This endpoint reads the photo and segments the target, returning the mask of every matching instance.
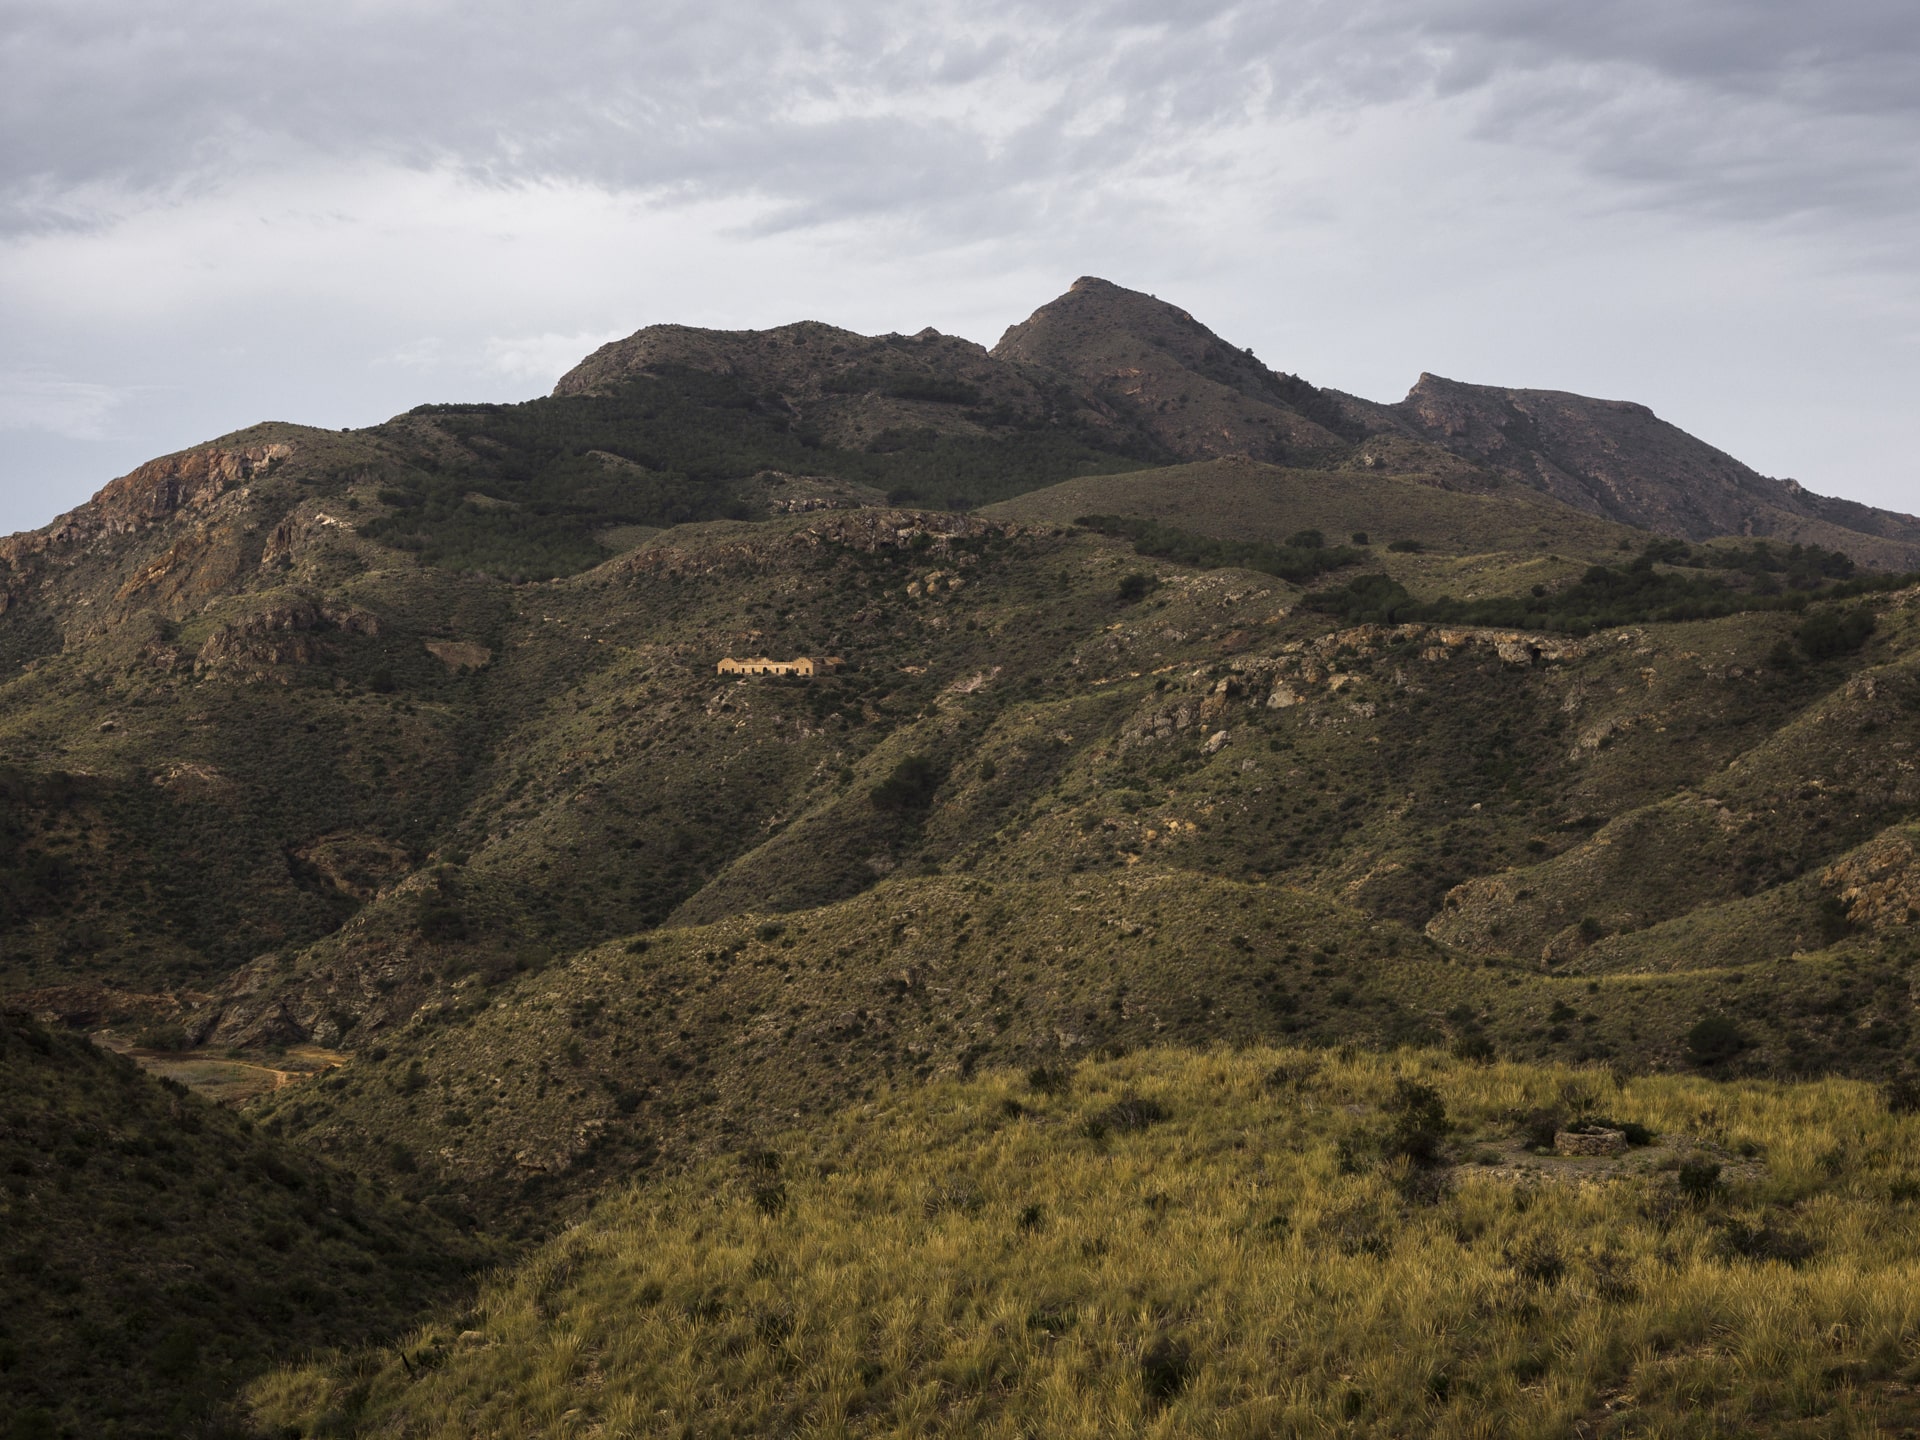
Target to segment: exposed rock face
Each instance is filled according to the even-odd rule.
[[[1296,457],[1303,451],[1343,449],[1346,440],[1361,433],[1337,403],[1298,377],[1274,373],[1246,351],[1233,347],[1178,307],[1093,277],[1082,277],[1068,292],[1007,331],[992,352],[995,357],[1051,371],[1088,388],[1099,400],[1132,417],[1173,454],[1192,459],[1240,454],[1270,461]]]
[[[311,664],[324,653],[314,632],[329,630],[371,636],[380,633],[377,617],[357,607],[321,603],[303,599],[266,608],[214,630],[195,659],[196,675],[226,670],[257,678],[271,666]]]
[[[1920,853],[1916,852],[1914,830],[1903,829],[1886,832],[1826,869],[1821,876],[1822,885],[1844,906],[1848,923],[1872,931],[1913,924],[1920,915]]]
[[[1589,398],[1564,392],[1478,386],[1424,373],[1404,400],[1389,406],[1341,396],[1350,417],[1374,430],[1421,438],[1574,506],[1618,521],[1694,540],[1719,535],[1776,536],[1846,549],[1872,564],[1920,564],[1920,518],[1815,495],[1794,481],[1769,478],[1659,418],[1643,404]],[[1876,546],[1861,539],[1870,536],[1894,543]]]
[[[0,560],[16,566],[29,556],[102,535],[131,533],[168,519],[182,511],[203,508],[229,490],[293,454],[290,446],[276,442],[237,450],[198,449],[150,461],[102,488],[90,501],[40,530],[0,538]]]

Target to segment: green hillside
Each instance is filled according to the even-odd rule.
[[[1617,1081],[1602,1070],[1454,1064],[1416,1051],[1386,1057],[1258,1048],[1197,1053],[1168,1049],[1101,1063],[891,1089],[805,1129],[769,1122],[676,1179],[626,1190],[485,1289],[470,1311],[441,1314],[393,1351],[291,1368],[252,1390],[260,1419],[300,1435],[1112,1435],[1853,1435],[1899,1433],[1920,1419],[1913,1393],[1920,1258],[1910,1221],[1920,1166],[1920,1124],[1859,1085],[1754,1086],[1676,1079]],[[1562,1158],[1531,1147],[1593,1116],[1644,1142],[1612,1158]]]
[[[1884,1340],[1836,1339],[1820,1371],[1782,1288],[1816,1272],[1743,1269],[1780,1234],[1817,1235],[1851,1335],[1895,1333],[1860,1266],[1873,1204],[1906,1205],[1905,1130],[1841,1080],[1907,1093],[1920,1069],[1912,980],[1920,939],[1920,584],[1880,562],[1907,544],[1902,517],[1761,485],[1810,527],[1792,544],[1740,509],[1751,472],[1632,408],[1549,396],[1578,433],[1542,462],[1272,370],[1163,302],[1088,280],[990,350],[938,333],[865,337],[814,323],[731,333],[656,325],[590,355],[549,397],[515,406],[431,405],[359,432],[265,424],[143,465],[46,530],[0,539],[0,1004],[37,1020],[7,1025],[10,1300],[2,1371],[33,1434],[176,1433],[274,1359],[345,1345],[261,1402],[302,1433],[617,1433],[616,1401],[645,1429],[869,1429],[1677,1433],[1754,1421],[1855,1434],[1908,1383]],[[993,1304],[953,1312],[952,1353],[898,1330],[885,1350],[760,1350],[700,1301],[639,1302],[621,1349],[540,1369],[596,1328],[494,1336],[447,1288],[487,1254],[545,1267],[637,1220],[675,1267],[635,1278],[589,1247],[536,1285],[538,1326],[559,1326],[582,1296],[677,1295],[717,1265],[700,1247],[806,1214],[815,1254],[844,1254],[858,1220],[823,1165],[897,1199],[925,1181],[888,1132],[915,1134],[1017,1218],[956,1250]],[[1591,1104],[1716,1156],[1733,1188],[1676,1211],[1666,1170],[1587,1193],[1513,1186],[1520,1111]],[[1168,1261],[1136,1253],[1091,1290],[1015,1263],[1036,1238],[1177,1222],[1126,1197],[1217,1186],[1171,1253],[1214,1256],[1183,1292]],[[1298,1295],[1358,1296],[1357,1256],[1307,1239],[1350,1210],[1376,1216],[1365,1262],[1395,1253],[1424,1277],[1399,1317],[1338,1304],[1303,1330]],[[1241,1193],[1286,1172],[1290,1310],[1224,1250]],[[1381,1159],[1391,1065],[1434,1077],[1462,1125],[1399,1169]],[[1583,485],[1618,468],[1614,431],[1634,441],[1633,515],[1687,517],[1686,539],[1602,519]],[[1685,1275],[1685,1313],[1601,1290],[1601,1235],[1615,1229],[1639,1296]],[[1558,1247],[1511,1314],[1462,1298],[1511,1288],[1528,1236]],[[719,674],[723,657],[832,657],[814,679]],[[1153,1086],[1171,1117],[1135,1134],[1113,1103]],[[1221,1315],[1254,1315],[1258,1365],[1220,1336]],[[908,1282],[865,1273],[851,1293],[897,1308]],[[438,1341],[358,1351],[431,1313]],[[1304,1077],[1265,1094],[1234,1056]],[[1812,1181],[1791,1118],[1827,1138]],[[160,1088],[84,1036],[201,1095]]]
[[[173,1437],[201,1432],[236,1387],[272,1361],[324,1344],[391,1336],[422,1308],[449,1294],[489,1250],[443,1218],[259,1133],[251,1122],[144,1075],[134,1064],[19,1016],[0,1012],[0,1405],[11,1436]]]
[[[1481,493],[1443,488],[1395,473],[1360,467],[1336,470],[1287,468],[1236,458],[1062,481],[988,508],[987,515],[1027,523],[1069,524],[1082,515],[1109,513],[1147,516],[1218,538],[1260,538],[1277,542],[1293,532],[1318,528],[1335,542],[1362,531],[1382,549],[1395,540],[1410,540],[1453,557],[1495,551],[1564,555],[1577,559],[1599,559],[1615,549],[1619,540],[1642,533],[1583,513],[1516,485]],[[1416,457],[1399,457],[1411,467]]]

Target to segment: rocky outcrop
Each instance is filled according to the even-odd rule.
[[[82,543],[99,536],[133,533],[190,510],[204,508],[233,488],[269,470],[293,453],[291,447],[280,442],[233,449],[203,448],[156,459],[109,483],[86,503],[40,530],[0,538],[0,560],[17,567],[30,557],[58,547]]]
[[[229,671],[250,679],[262,678],[276,666],[312,664],[328,653],[317,634],[328,631],[367,636],[379,635],[378,617],[357,607],[304,599],[275,605],[218,627],[203,644],[193,664],[197,676]]]
[[[1887,831],[1823,870],[1820,884],[1843,908],[1848,924],[1861,930],[1878,931],[1920,923],[1920,852],[1916,852],[1916,831],[1905,828]]]

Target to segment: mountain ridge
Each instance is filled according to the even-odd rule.
[[[1473,385],[1423,373],[1404,399],[1389,406],[1341,395],[1351,414],[1378,430],[1427,440],[1572,505],[1626,523],[1695,540],[1719,536],[1771,536],[1828,544],[1838,530],[1893,543],[1882,546],[1854,541],[1862,561],[1908,567],[1920,562],[1920,518],[1815,494],[1795,481],[1764,477],[1725,452],[1696,439],[1637,402],[1600,400],[1565,392]]]
[[[1872,532],[1769,507],[1783,492],[1633,406],[1428,383],[1424,411],[1374,408],[1271,371],[1172,305],[1088,279],[988,349],[939,335],[860,337],[819,324],[733,334],[656,326],[589,356],[550,396],[518,405],[430,405],[348,434],[271,422],[142,465],[54,524],[0,544],[0,1002],[240,1107],[261,1138],[396,1206],[392,1244],[458,1257],[450,1225],[530,1244],[635,1184],[643,1207],[702,1166],[757,1176],[749,1225],[782,1224],[766,1151],[892,1091],[982,1075],[1001,1119],[1009,1083],[1054,1098],[1131,1058],[1277,1044],[1349,1049],[1381,1078],[1421,1047],[1452,1052],[1467,1095],[1489,1059],[1745,1079],[1843,1076],[1901,1087],[1920,1064],[1912,982],[1920,941],[1920,576],[1899,573],[1902,517],[1834,510]],[[24,1119],[0,1199],[21,1276],[53,1231],[66,1161]],[[185,1254],[222,1239],[224,1182],[206,1145],[185,1188],[134,1167],[100,1182],[168,1185]],[[361,1376],[400,1388],[489,1337],[447,1311]],[[309,1433],[366,1433],[368,1384],[325,1381]],[[1398,1156],[1370,1180],[1424,1219],[1450,1182]],[[127,1408],[133,1372],[116,1392],[34,1400],[76,1435]],[[726,656],[834,654],[845,664],[811,679],[721,674]],[[83,1039],[65,1035],[78,1132],[111,1117]],[[1073,1146],[1102,1147],[1146,1114],[1123,1097],[1073,1120]],[[1750,533],[1679,536],[1688,485]],[[120,1064],[112,1074],[157,1126],[176,1093]],[[329,1244],[338,1225],[307,1179],[292,1203]],[[255,1345],[207,1384],[218,1390],[276,1351]],[[139,1252],[120,1248],[115,1272],[147,1287]]]

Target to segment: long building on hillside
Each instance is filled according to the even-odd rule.
[[[717,672],[722,675],[796,675],[810,677],[835,672],[845,664],[841,657],[802,656],[791,660],[779,661],[764,657],[737,659],[728,656],[717,663]]]

